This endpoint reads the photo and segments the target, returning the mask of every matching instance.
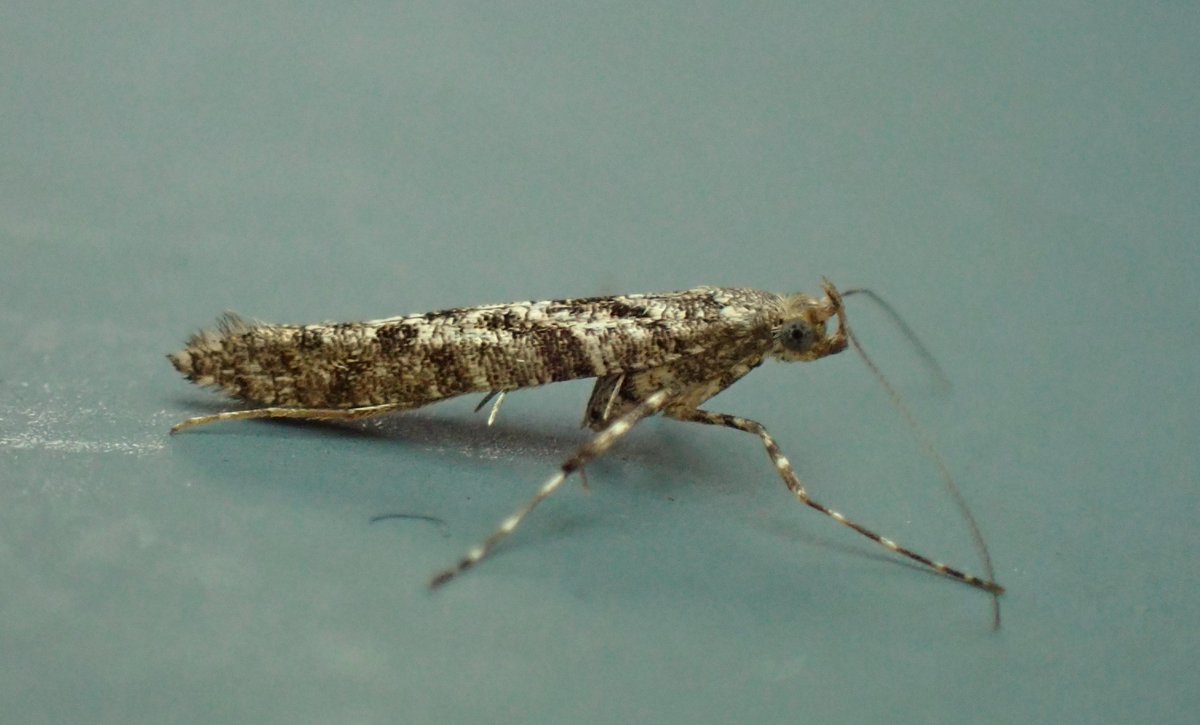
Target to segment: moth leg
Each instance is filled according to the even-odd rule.
[[[383,415],[397,410],[403,407],[397,404],[384,404],[380,405],[341,409],[298,408],[284,407],[271,407],[237,411],[231,411],[215,414],[190,418],[172,427],[169,433],[174,434],[189,428],[216,422],[268,418],[296,418],[310,420],[337,421],[353,420]]]
[[[502,522],[496,530],[480,544],[469,551],[455,566],[442,571],[433,576],[430,582],[431,590],[439,587],[475,565],[492,551],[497,544],[513,532],[536,506],[556,491],[571,474],[582,469],[583,465],[604,453],[626,434],[641,419],[658,413],[671,401],[671,390],[661,390],[653,394],[627,413],[613,421],[586,443],[578,448],[568,459],[561,464],[560,469],[542,486],[534,497]]]
[[[501,406],[507,394],[507,391],[501,391],[493,390],[486,395],[475,408],[473,412],[477,412],[481,409],[495,396],[496,400],[487,418],[487,426],[491,427],[494,423],[498,415]]]
[[[581,427],[597,430],[601,429],[608,420],[614,405],[620,394],[626,379],[625,373],[615,374],[598,378],[591,394],[581,422]]]
[[[613,386],[613,390],[608,397],[601,416],[601,420],[608,420],[610,414],[614,403],[625,381],[625,375],[623,372],[617,379]]]
[[[473,410],[473,412],[477,412],[483,408],[487,403],[502,392],[498,390],[490,390],[480,401]]]
[[[497,418],[500,408],[506,397],[507,393],[506,391],[501,391],[496,399],[487,419],[487,426],[491,427]]]
[[[824,514],[895,553],[917,562],[945,576],[996,595],[1003,593],[1005,588],[995,582],[983,579],[923,556],[847,518],[842,514],[823,505],[810,498],[788,460],[762,424],[745,418],[695,409],[670,409],[664,415],[680,420],[727,427],[757,435],[762,441],[771,460],[788,488],[800,502]]]

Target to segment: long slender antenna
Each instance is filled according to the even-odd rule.
[[[990,582],[996,580],[990,555],[980,528],[967,503],[942,457],[933,444],[929,435],[918,422],[911,410],[864,349],[857,337],[845,324],[844,319],[839,326],[869,369],[889,396],[894,406],[906,420],[926,455],[934,462],[953,500],[967,524],[981,557],[985,575]],[[941,379],[948,381],[944,373],[927,349],[888,303],[873,292],[863,289],[843,291],[844,296],[857,293],[866,295],[875,301],[892,316],[922,356]],[[998,592],[993,594],[993,629],[999,629],[1001,620]]]
[[[939,390],[943,392],[949,391],[952,385],[948,376],[932,354],[917,335],[890,303],[873,291],[867,288],[855,288],[841,292],[842,296],[861,295],[869,299],[887,314],[914,348],[934,377]]]

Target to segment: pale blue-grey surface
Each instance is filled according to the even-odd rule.
[[[1193,722],[1197,708],[1197,542],[1200,178],[1200,9],[1190,3],[1029,2],[970,8],[959,3],[566,4],[428,3],[122,5],[5,3],[0,13],[0,719],[4,722]],[[1003,630],[990,632],[987,597],[901,564],[789,498],[755,439],[733,432],[652,420],[590,472],[591,495],[565,486],[492,561],[432,597],[423,584],[528,497],[575,444],[587,383],[513,394],[492,430],[467,400],[359,427],[234,423],[167,439],[169,424],[228,404],[180,380],[162,356],[226,308],[276,322],[357,319],[486,302],[725,284],[816,292],[820,276],[885,293],[924,336],[955,383],[940,395],[900,335],[866,302],[850,304],[859,334],[929,428],[987,533],[1005,595]],[[817,498],[922,551],[974,570],[979,559],[932,466],[860,362],[850,354],[811,365],[768,365],[710,404],[767,423]],[[447,523],[368,519],[384,513],[428,514]]]

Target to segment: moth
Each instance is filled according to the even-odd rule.
[[[730,428],[757,436],[790,493],[799,501],[890,550],[937,573],[998,596],[1004,590],[995,580],[985,547],[983,579],[921,555],[813,500],[771,435],[758,421],[701,408],[703,404],[770,358],[784,362],[812,362],[844,351],[851,343],[862,352],[848,325],[842,293],[823,279],[823,296],[776,294],[755,289],[703,287],[674,292],[510,303],[339,324],[279,325],[248,321],[227,313],[214,328],[191,336],[184,350],[168,356],[176,369],[194,383],[214,387],[255,407],[187,419],[173,428],[172,433],[212,422],[269,418],[345,421],[363,419],[413,409],[464,394],[487,394],[480,406],[495,397],[490,424],[507,392],[567,380],[597,378],[582,420],[596,434],[572,454],[530,500],[503,521],[494,532],[451,567],[434,575],[429,585],[435,589],[479,563],[543,501],[590,461],[603,454],[644,418],[658,414],[677,420]],[[964,504],[963,509],[982,549],[982,539]],[[880,375],[881,381],[898,404],[894,391]]]

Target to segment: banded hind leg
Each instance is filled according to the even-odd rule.
[[[329,421],[339,421],[356,420],[383,415],[400,410],[403,406],[396,404],[380,405],[341,409],[299,408],[283,407],[271,407],[227,412],[190,418],[172,427],[169,433],[174,434],[189,428],[217,422],[258,419],[299,419]]]
[[[615,419],[586,443],[581,446],[561,465],[559,470],[542,486],[532,499],[503,521],[495,531],[479,545],[471,549],[457,564],[434,575],[429,583],[430,589],[436,589],[475,565],[484,558],[504,539],[515,531],[529,513],[539,504],[551,495],[575,472],[582,472],[582,467],[588,462],[606,452],[642,419],[660,412],[671,400],[671,390],[661,390],[653,394],[627,413]]]
[[[746,418],[696,409],[669,409],[663,414],[674,419],[732,428],[758,436],[764,445],[768,455],[787,487],[799,501],[897,554],[914,561],[938,573],[995,595],[1003,594],[1004,588],[995,582],[983,579],[931,559],[906,548],[812,499],[807,493],[788,460],[762,424]]]

